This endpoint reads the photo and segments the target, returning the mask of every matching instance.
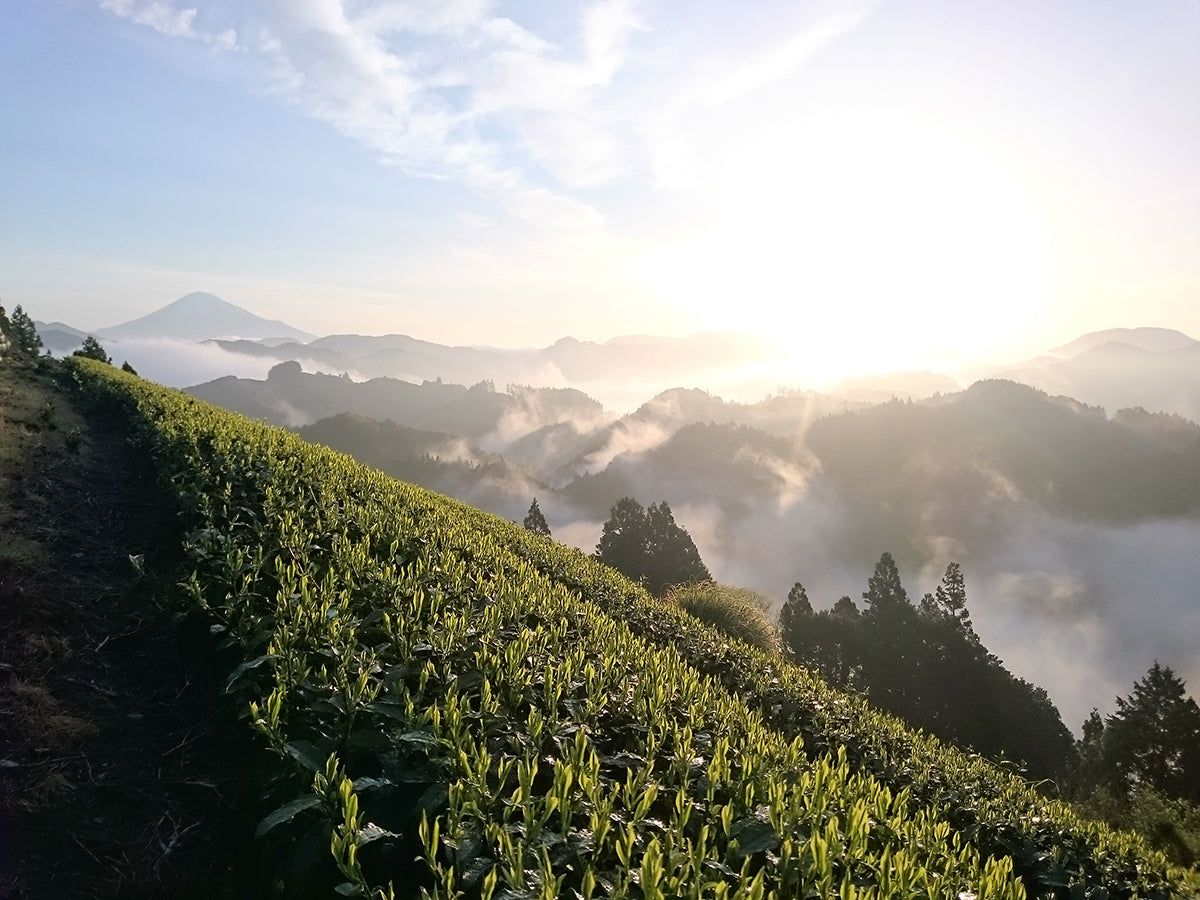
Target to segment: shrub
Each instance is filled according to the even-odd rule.
[[[668,600],[702,621],[717,628],[730,636],[770,652],[779,652],[779,635],[763,609],[769,602],[764,595],[749,589],[720,584],[712,580],[673,587],[667,595]]]

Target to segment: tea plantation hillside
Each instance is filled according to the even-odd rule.
[[[263,885],[281,896],[545,898],[793,897],[1090,898],[1199,896],[1195,875],[1174,869],[1136,839],[1083,821],[1012,775],[913,732],[778,659],[723,637],[581,554],[449,499],[389,479],[338,454],[88,360],[75,360],[64,371],[84,394],[110,406],[177,506],[186,536],[178,597],[180,615],[204,624],[229,668],[222,707],[258,736],[261,778],[242,801],[255,815]]]

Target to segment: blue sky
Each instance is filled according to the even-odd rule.
[[[1195,0],[1152,2],[721,2],[560,2],[264,0],[30,0],[8,4],[0,37],[0,302],[89,329],[119,323],[199,289],[315,333],[399,331],[442,342],[535,347],[567,334],[586,339],[735,327],[788,341],[806,375],[959,364],[971,358],[1036,352],[1098,328],[1157,324],[1200,336],[1200,7]]]

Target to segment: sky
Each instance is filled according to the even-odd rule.
[[[1097,329],[1146,325],[1200,332],[1200,1],[1018,0],[870,0],[866,2],[666,0],[411,0],[9,0],[0,37],[0,303],[88,330],[118,324],[200,290],[316,334],[400,332],[443,343],[542,347],[565,335],[600,341],[622,334],[681,335],[724,328],[762,334],[784,345],[807,377],[958,366],[974,360],[1023,358]]]

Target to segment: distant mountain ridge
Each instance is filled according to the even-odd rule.
[[[1196,346],[1200,342],[1174,329],[1151,327],[1139,327],[1137,328],[1117,328],[1088,333],[1058,348],[1048,351],[1047,355],[1063,358],[1070,358],[1109,344],[1126,344],[1146,351],[1157,352],[1168,352]]]
[[[88,333],[61,322],[55,322],[47,323],[35,321],[35,326],[42,341],[43,347],[53,354],[62,354],[69,353],[81,346]]]
[[[1053,395],[1068,396],[1084,403],[1101,406],[1111,414],[1126,408],[1143,408],[1152,412],[1167,412],[1200,422],[1200,342],[1178,331],[1156,328],[1110,329],[1086,335],[1045,355],[1015,365],[996,369],[991,376],[1020,382]]]
[[[469,384],[488,379],[499,385],[512,383],[584,385],[601,379],[637,381],[650,378],[688,384],[714,369],[735,368],[761,360],[769,350],[766,341],[736,332],[699,333],[685,337],[622,336],[600,343],[563,337],[548,347],[509,349],[492,347],[443,345],[400,334],[375,336],[343,334],[319,338],[302,346],[295,344],[268,346],[250,340],[214,342],[227,351],[280,361],[304,359],[334,372],[352,372],[365,378],[392,377],[413,380],[441,380]]]
[[[149,348],[121,350],[140,371],[155,380],[182,387],[234,372],[263,374],[272,364],[297,361],[308,371],[350,375],[356,379],[392,378],[414,383],[433,381],[463,385],[489,382],[502,389],[510,384],[540,387],[575,387],[599,397],[610,387],[619,398],[614,405],[638,400],[671,387],[699,387],[744,400],[761,397],[788,382],[787,365],[766,340],[735,332],[700,333],[681,338],[634,334],[597,342],[564,337],[543,348],[508,348],[442,344],[403,334],[365,335],[348,333],[315,337],[281,321],[264,319],[207,292],[193,292],[146,316],[93,332],[103,341],[185,341],[195,345],[189,357],[208,361],[203,374],[188,381],[160,376]],[[954,376],[930,371],[879,373],[846,380],[827,392],[847,401],[878,402],[953,393],[980,378],[1004,378],[1108,410],[1138,407],[1200,420],[1200,342],[1176,330],[1157,327],[1112,328],[1089,333],[1031,359]],[[87,333],[62,323],[38,324],[46,348],[58,355],[78,348]],[[769,369],[783,374],[761,377]]]

